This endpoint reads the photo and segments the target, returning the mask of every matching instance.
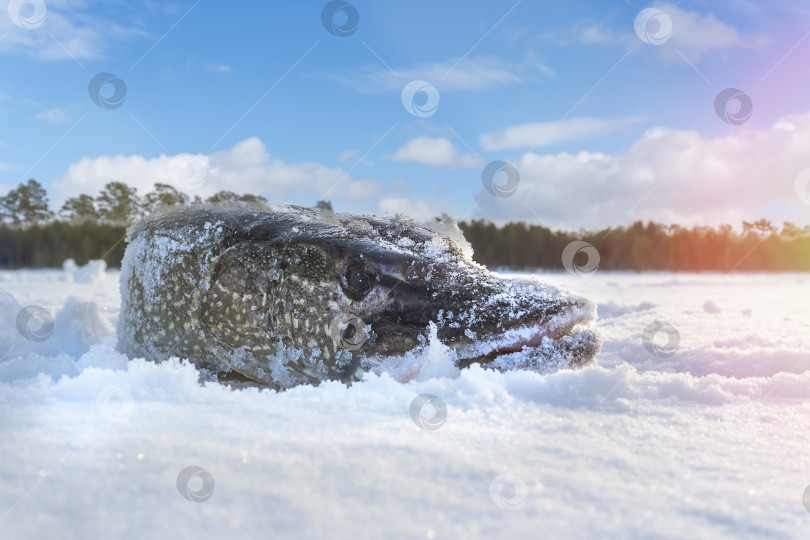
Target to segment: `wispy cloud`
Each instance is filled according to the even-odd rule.
[[[494,132],[482,134],[479,139],[482,148],[487,151],[497,151],[507,149],[516,149],[548,146],[564,142],[589,140],[623,128],[641,120],[634,118],[616,118],[604,119],[585,117],[579,117],[556,122],[529,123],[513,126]]]
[[[338,161],[342,163],[353,164],[356,158],[359,153],[357,149],[350,149],[340,153],[338,157]],[[358,163],[368,167],[374,166],[374,162],[366,157],[361,157]]]
[[[210,64],[210,63],[205,66],[207,70],[212,71],[218,73],[228,74],[233,72],[233,68],[229,65],[215,64]]]
[[[34,117],[37,120],[56,125],[63,124],[70,121],[70,116],[65,110],[55,107],[39,113]]]
[[[359,70],[353,73],[333,74],[329,76],[347,86],[366,93],[400,92],[408,82],[414,80],[423,80],[433,85],[441,92],[466,91],[481,91],[500,86],[512,85],[531,78],[552,76],[553,72],[550,68],[536,61],[528,61],[521,63],[512,63],[495,56],[468,58],[457,65],[458,59],[452,58],[444,61],[390,69],[376,67]]]
[[[672,22],[671,34],[665,43],[651,48],[661,54],[664,58],[680,62],[682,55],[693,61],[697,61],[706,54],[712,51],[732,49],[748,49],[757,48],[767,45],[770,40],[762,34],[752,35],[743,34],[728,23],[721,21],[713,14],[683,9],[670,2],[657,2],[652,5],[666,14]],[[618,31],[600,23],[581,26],[575,31],[578,41],[588,44],[618,44],[635,47],[639,47],[643,44],[635,33],[628,31]]]
[[[396,151],[391,160],[402,162],[414,162],[448,168],[468,168],[481,166],[484,162],[480,156],[472,154],[460,154],[454,144],[448,139],[441,137],[420,136],[410,140]]]
[[[40,25],[34,29],[21,28],[13,22],[7,11],[8,2],[1,2],[0,15],[0,53],[11,54],[23,54],[36,59],[49,61],[58,60],[75,60],[96,59],[104,57],[113,43],[136,37],[144,37],[148,34],[135,26],[123,26],[118,20],[98,14],[105,4],[101,2],[71,2],[67,0],[48,0],[44,17]],[[33,9],[33,3],[23,4],[22,9]]]

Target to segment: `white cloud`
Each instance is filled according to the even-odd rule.
[[[358,155],[359,151],[352,149],[340,153],[338,157],[338,161],[342,163],[347,162],[351,163],[352,166],[349,168],[354,168],[355,165],[361,164],[365,166],[370,167],[374,166],[374,162],[366,157],[361,157],[358,161],[353,159]]]
[[[55,107],[39,113],[35,117],[36,120],[44,121],[44,122],[57,125],[66,123],[70,120],[70,116],[65,110]]]
[[[681,53],[692,61],[697,61],[705,54],[713,50],[746,49],[762,47],[768,43],[768,37],[761,35],[743,35],[735,28],[720,20],[713,13],[704,14],[694,11],[685,10],[670,2],[657,2],[652,5],[666,14],[672,20],[672,32],[665,44],[653,46],[646,45],[632,32],[616,32],[600,24],[584,26],[578,29],[577,36],[581,42],[593,44],[616,43],[638,48],[643,46],[658,51],[663,57],[676,61],[682,61]]]
[[[597,228],[628,223],[638,219],[687,224],[728,222],[737,225],[741,219],[767,218],[775,220],[808,221],[807,206],[799,201],[794,188],[795,178],[800,171],[810,166],[806,150],[810,145],[810,113],[782,118],[767,129],[738,129],[727,135],[704,138],[699,132],[656,128],[646,131],[624,154],[615,156],[590,152],[550,154],[525,153],[515,165],[520,174],[520,184],[514,197],[497,198],[482,189],[478,196],[480,215],[496,220],[521,219],[537,222],[539,218],[551,226]]]
[[[484,162],[480,156],[473,154],[460,154],[454,144],[448,139],[441,137],[420,136],[410,140],[396,151],[391,160],[402,162],[415,162],[430,165],[451,168],[468,168],[481,166]]]
[[[227,65],[206,64],[206,68],[207,70],[219,73],[232,73],[233,71],[232,67]]]
[[[105,6],[102,2],[72,2],[68,0],[47,0],[45,15],[40,26],[33,29],[22,28],[13,23],[8,12],[8,1],[0,1],[0,48],[0,52],[16,54],[22,52],[41,60],[57,60],[74,59],[78,60],[95,59],[103,57],[112,42],[124,40],[134,37],[147,35],[141,29],[123,26],[113,19],[104,17],[98,14],[99,10]],[[33,12],[33,2],[23,3],[24,16]]]
[[[657,7],[669,15],[672,20],[673,28],[670,40],[672,46],[677,47],[685,54],[700,55],[712,49],[748,48],[755,44],[742,35],[734,28],[719,20],[712,14],[703,15],[697,12],[684,10],[671,3],[660,3]]]
[[[582,42],[590,44],[608,43],[617,41],[617,35],[609,30],[605,29],[601,24],[594,24],[582,27],[578,31],[578,36]]]
[[[271,201],[294,201],[313,202],[324,197],[334,199],[362,199],[375,197],[379,188],[376,181],[351,178],[340,168],[332,168],[313,162],[287,163],[270,155],[261,141],[254,137],[240,142],[231,149],[216,152],[209,155],[201,154],[173,156],[162,155],[149,159],[139,155],[89,158],[84,158],[69,166],[67,170],[53,185],[54,202],[57,207],[67,198],[82,193],[96,195],[106,183],[114,180],[124,182],[137,188],[140,195],[151,191],[155,182],[167,183],[190,194],[197,194],[205,198],[221,190],[265,195]]]
[[[546,65],[533,61],[527,61],[521,64],[512,63],[495,56],[479,58],[451,59],[445,61],[406,67],[395,68],[393,71],[385,68],[364,69],[356,73],[334,75],[330,76],[346,85],[365,93],[380,93],[392,91],[400,92],[411,80],[423,80],[435,86],[439,92],[464,91],[478,91],[518,83],[536,75],[549,76],[554,74]]]
[[[83,193],[96,196],[109,181],[121,181],[137,188],[140,196],[152,191],[156,182],[167,183],[191,195],[198,195],[205,198],[221,190],[265,195],[271,202],[300,203],[310,205],[321,198],[332,200],[336,208],[361,213],[374,212],[378,214],[403,214],[418,220],[429,220],[447,211],[435,202],[411,198],[407,193],[409,187],[407,182],[396,180],[389,182],[388,191],[382,192],[378,181],[358,179],[348,176],[342,168],[330,168],[317,163],[287,163],[270,155],[261,141],[255,137],[244,140],[232,148],[208,155],[202,154],[161,155],[154,158],[146,158],[139,155],[85,158],[69,166],[66,172],[48,188],[52,208],[59,208],[67,198]],[[203,178],[197,189],[188,189],[185,182]],[[0,193],[7,191],[1,184]]]
[[[480,135],[479,142],[485,151],[497,151],[505,149],[513,149],[546,146],[564,142],[586,140],[601,136],[638,121],[638,119],[622,118],[603,119],[584,117],[579,117],[556,122],[529,123],[508,127],[499,131]]]

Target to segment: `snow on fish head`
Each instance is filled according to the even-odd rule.
[[[127,342],[134,353],[147,351],[202,360],[207,366],[219,362],[247,377],[279,387],[335,379],[349,382],[390,357],[402,357],[426,344],[432,322],[438,339],[449,348],[458,367],[479,363],[498,369],[524,368],[544,371],[587,364],[597,356],[601,344],[598,334],[588,326],[595,316],[595,306],[589,301],[548,285],[504,279],[472,261],[471,251],[453,224],[446,221],[423,227],[402,217],[386,218],[340,214],[286,206],[262,212],[243,210],[179,210],[161,218],[158,226],[142,225],[131,234],[131,246],[137,246],[140,238],[167,234],[176,239],[178,226],[190,240],[166,251],[166,242],[161,243],[165,263],[185,266],[168,271],[154,264],[124,264],[121,288],[135,293],[136,305],[168,294],[179,309],[168,316],[182,320],[161,322],[161,328],[179,329],[180,339],[151,336],[148,331]],[[162,287],[160,279],[144,279],[138,274],[147,268],[173,278]],[[193,257],[205,267],[199,272],[189,266],[188,252],[205,248],[206,254]],[[150,282],[154,291],[146,295],[138,293],[138,283]],[[128,317],[124,308],[123,324],[138,324],[137,317]],[[210,229],[219,231],[207,240],[201,240]],[[188,224],[203,221],[209,225],[203,229]],[[192,277],[180,278],[178,272],[190,272]],[[160,319],[167,311],[154,309]]]

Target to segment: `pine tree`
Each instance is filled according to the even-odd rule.
[[[172,186],[164,183],[154,183],[155,190],[145,195],[144,200],[144,208],[147,213],[151,213],[160,208],[166,208],[179,205],[183,206],[187,204],[189,199],[185,193],[180,192]]]
[[[140,198],[137,194],[137,189],[129,186],[121,182],[116,181],[107,183],[101,193],[97,198],[99,214],[104,221],[115,224],[125,224],[129,223],[142,215],[143,208],[143,204]]]
[[[73,222],[81,222],[87,220],[96,220],[100,217],[95,205],[95,201],[93,197],[85,194],[81,194],[77,197],[73,197],[66,200],[59,212],[59,216]]]
[[[331,212],[334,212],[331,202],[332,201],[324,200],[321,200],[317,201],[314,207],[315,208],[319,210]]]
[[[235,204],[244,203],[250,205],[266,205],[268,201],[264,196],[248,194],[239,195],[233,192],[224,190],[218,192],[207,199],[206,202],[210,204]]]
[[[20,184],[17,188],[13,189],[0,199],[0,210],[4,219],[10,219],[14,225],[34,225],[52,218],[53,214],[48,208],[48,200],[46,191],[38,181],[30,179],[24,184]]]

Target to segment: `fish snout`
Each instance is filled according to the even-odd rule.
[[[528,337],[522,341],[534,346],[544,335],[555,340],[568,335],[575,326],[588,324],[594,320],[597,308],[592,301],[555,286],[538,282],[488,278],[483,283],[465,288],[465,293],[445,303],[440,318],[439,339],[451,346],[478,340],[488,340],[523,330]]]

